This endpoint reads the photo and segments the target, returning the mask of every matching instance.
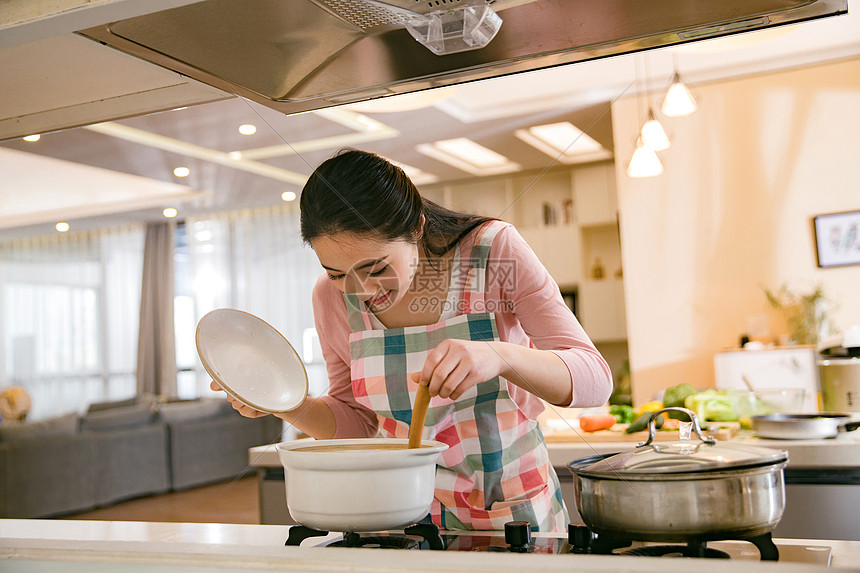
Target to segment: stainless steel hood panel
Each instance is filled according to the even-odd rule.
[[[396,24],[396,12],[391,20],[360,22],[337,11],[339,7],[378,9],[379,5],[357,0],[256,0],[252,2],[210,0],[80,31],[83,35],[218,88],[241,95],[285,113],[294,113],[387,95],[396,94],[698,40],[846,13],[848,0],[727,0],[715,2],[680,0],[537,0],[526,3],[517,2],[500,12],[504,22],[497,36],[485,49],[442,56],[433,55]]]

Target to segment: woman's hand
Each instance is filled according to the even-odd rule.
[[[430,395],[456,400],[472,387],[500,375],[504,368],[504,361],[492,342],[446,339],[428,353],[420,378],[420,383],[428,385]]]
[[[233,398],[230,394],[225,392],[227,399],[231,404],[233,408],[239,412],[243,416],[251,418],[255,418],[269,415],[268,413],[259,411],[252,408]],[[210,389],[214,391],[224,391],[215,381],[210,381]]]

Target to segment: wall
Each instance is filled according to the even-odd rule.
[[[699,112],[683,118],[667,118],[664,122],[674,146],[660,153],[666,171],[656,178],[630,179],[624,172],[640,122],[644,102],[628,97],[612,106],[623,262],[625,275],[629,349],[635,402],[640,403],[661,389],[684,381],[700,386],[713,385],[713,352],[736,345],[740,335],[748,331],[750,320],[769,312],[762,287],[777,288],[784,283],[795,290],[811,290],[818,282],[839,306],[833,318],[840,329],[860,321],[860,266],[817,269],[811,222],[813,215],[860,209],[860,60],[855,60],[693,87],[699,99]]]

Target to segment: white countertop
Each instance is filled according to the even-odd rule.
[[[73,520],[6,520],[0,520],[0,571],[20,573],[50,572],[77,573],[162,573],[178,571],[290,571],[306,573],[344,571],[359,573],[415,572],[420,573],[499,573],[531,571],[630,572],[687,573],[690,569],[689,559],[673,560],[620,556],[580,555],[526,555],[507,553],[408,551],[371,551],[364,549],[283,546],[290,526],[79,521]],[[851,567],[860,561],[860,542],[815,540],[814,543],[832,547],[831,567]],[[743,572],[795,573],[826,570],[825,568],[796,563],[743,561]],[[712,559],[696,560],[696,573],[705,573],[737,569],[737,563]],[[775,540],[780,545],[806,545],[806,540]]]
[[[816,468],[837,467],[849,467],[860,468],[860,430],[842,434],[835,438],[812,440],[775,440],[754,438],[750,432],[742,432],[732,440],[787,451],[789,455],[789,467],[794,468],[812,467]],[[551,461],[554,467],[564,467],[571,461],[592,455],[618,452],[632,449],[636,446],[635,442],[571,442],[567,443],[549,443],[548,448]],[[254,468],[281,467],[275,446],[269,445],[249,449],[249,464]]]

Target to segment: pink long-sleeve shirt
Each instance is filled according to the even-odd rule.
[[[568,368],[573,385],[571,407],[586,407],[602,405],[608,398],[612,389],[612,376],[607,363],[595,348],[576,318],[563,301],[557,285],[524,240],[512,225],[505,223],[494,239],[488,258],[485,291],[486,310],[494,313],[500,340],[554,352],[564,361]],[[336,438],[371,437],[377,433],[377,418],[375,413],[356,402],[351,386],[349,336],[351,332],[343,295],[325,273],[317,281],[313,293],[313,307],[317,332],[326,364],[330,387],[321,400],[329,406],[336,420]],[[509,394],[527,416],[534,419],[543,411],[545,403],[535,395],[508,381]],[[460,241],[461,267],[465,273],[477,232],[476,228]]]

